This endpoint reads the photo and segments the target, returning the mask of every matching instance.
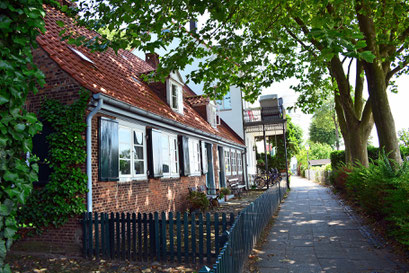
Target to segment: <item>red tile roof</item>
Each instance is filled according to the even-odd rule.
[[[191,106],[195,106],[202,105],[209,103],[209,98],[199,95],[195,95],[197,96],[193,96],[185,97],[185,101],[187,101]]]
[[[60,20],[64,22],[66,28],[75,32],[88,38],[92,38],[99,34],[85,28],[76,26],[73,22],[73,20],[60,11],[52,7],[45,6],[46,16],[45,15],[46,33],[37,37],[37,42],[50,56],[60,67],[68,73],[84,87],[94,93],[101,93],[129,104],[183,124],[224,138],[239,144],[244,145],[243,140],[238,136],[224,123],[216,128],[214,128],[206,121],[187,103],[184,104],[184,114],[182,115],[175,112],[146,84],[137,76],[141,74],[153,70],[153,67],[127,50],[119,50],[118,55],[110,48],[103,52],[96,52],[92,53],[88,48],[71,46],[81,52],[94,63],[92,64],[82,58],[73,51],[69,49],[66,42],[61,40],[59,33],[63,28],[59,27],[56,22]],[[184,89],[185,95],[196,95],[187,85]]]

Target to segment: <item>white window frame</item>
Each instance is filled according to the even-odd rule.
[[[241,151],[237,151],[237,155],[238,169],[238,174],[242,174],[243,172],[243,160]]]
[[[226,149],[225,147],[224,152],[225,168],[226,175],[230,175],[232,174],[231,169],[231,162],[230,153],[230,149]]]
[[[167,101],[170,107],[176,112],[183,114],[183,89],[181,84],[175,80],[171,79],[173,78],[168,78],[166,83],[167,95]],[[176,96],[177,106],[173,105],[173,96],[174,98],[173,90],[173,86],[175,86],[177,91]]]
[[[146,127],[128,122],[124,121],[118,120],[119,129],[123,128],[131,131],[131,142],[130,144],[131,152],[130,156],[131,172],[129,175],[123,175],[119,174],[119,182],[125,182],[133,180],[143,180],[147,179],[147,155],[146,132]],[[135,131],[141,133],[142,133],[143,144],[144,172],[143,174],[135,174],[134,167],[134,161],[135,163],[134,154],[134,146],[136,145],[134,142],[134,135],[133,135]],[[120,168],[120,158],[118,155],[118,168]],[[120,174],[120,169],[119,172]]]
[[[188,140],[189,150],[189,155],[190,173],[191,171],[190,176],[200,176],[201,174],[201,161],[200,144],[198,139],[193,138],[189,138]]]
[[[231,162],[232,168],[232,172],[231,170],[232,175],[237,175],[237,171],[236,158],[236,151],[232,149],[230,152]]]
[[[217,109],[216,104],[215,106],[213,102],[210,102],[207,106],[207,120],[210,125],[214,128],[218,127],[217,126]]]
[[[168,178],[179,177],[179,161],[178,148],[178,144],[177,135],[171,134],[166,132],[162,132],[162,137],[166,137],[168,144],[168,156],[167,154],[169,165],[169,172],[165,173],[164,171],[163,173],[163,178]],[[163,162],[166,156],[167,155],[163,154],[162,153],[162,160]]]

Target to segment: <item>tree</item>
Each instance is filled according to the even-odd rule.
[[[161,63],[155,77],[163,80],[172,70],[182,69],[195,58],[201,59],[198,70],[192,72],[190,79],[196,82],[204,82],[204,93],[219,98],[228,91],[231,85],[237,85],[244,93],[244,98],[251,101],[259,95],[261,88],[270,86],[272,82],[295,76],[301,80],[299,85],[294,88],[302,93],[301,103],[309,103],[308,109],[331,94],[317,92],[322,85],[332,88],[340,127],[345,143],[349,161],[358,160],[367,165],[366,143],[375,119],[380,143],[396,162],[400,162],[400,158],[393,118],[391,114],[386,91],[392,77],[407,72],[407,46],[409,33],[407,12],[409,3],[395,0],[323,1],[304,0],[280,1],[158,1],[124,1],[112,0],[101,2],[95,0],[80,3],[79,8],[84,14],[82,23],[100,29],[115,31],[112,41],[106,41],[103,36],[95,38],[91,46],[97,49],[106,48],[107,44],[117,49],[130,46],[150,53],[160,47],[165,47],[177,40],[179,45],[161,58]],[[188,22],[204,16],[205,12],[208,16],[203,27],[195,32],[185,28]],[[363,99],[364,79],[368,83],[369,101]],[[355,86],[351,88],[352,73],[350,69],[352,64],[356,67]],[[376,109],[372,117],[372,108]]]
[[[325,102],[320,109],[315,110],[309,130],[309,137],[311,142],[325,143],[329,145],[333,148],[337,148],[339,151],[339,143],[338,122],[336,118],[336,115],[334,107],[330,102]]]

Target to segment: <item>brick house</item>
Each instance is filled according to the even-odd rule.
[[[46,76],[46,85],[34,96],[28,97],[27,110],[34,112],[38,112],[45,97],[58,100],[69,105],[79,97],[78,89],[83,88],[90,92],[91,98],[87,112],[87,132],[83,132],[87,140],[87,152],[88,162],[83,168],[88,174],[87,210],[95,212],[143,212],[183,210],[186,206],[186,198],[190,187],[205,185],[211,190],[225,186],[228,179],[236,178],[243,183],[243,158],[245,151],[245,145],[242,139],[225,123],[216,116],[215,105],[208,99],[193,92],[183,81],[178,71],[170,74],[165,83],[146,83],[140,78],[141,74],[155,70],[159,60],[157,54],[147,54],[145,61],[137,57],[129,51],[121,50],[116,55],[112,49],[92,53],[87,48],[72,46],[61,40],[58,33],[63,29],[57,25],[57,21],[63,21],[68,28],[89,38],[94,37],[97,33],[74,25],[71,18],[55,8],[46,6],[46,33],[36,38],[40,48],[34,49],[34,61]],[[49,229],[43,236],[28,240],[43,241],[48,249],[52,249],[49,241],[76,249],[80,246],[81,233],[77,218],[73,218],[61,229]],[[40,179],[38,187],[47,182],[47,168],[40,168]]]

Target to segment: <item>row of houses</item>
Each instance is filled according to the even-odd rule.
[[[185,210],[189,187],[206,186],[210,194],[222,187],[226,187],[230,179],[245,184],[246,172],[246,148],[244,140],[222,120],[217,116],[216,105],[206,97],[198,95],[185,84],[178,71],[171,73],[164,83],[160,82],[149,83],[142,80],[141,75],[154,71],[158,65],[159,59],[157,54],[146,54],[145,61],[126,50],[120,50],[117,54],[111,49],[101,52],[92,52],[87,48],[70,45],[60,39],[59,32],[63,29],[56,23],[61,20],[69,30],[91,39],[99,34],[84,28],[76,26],[72,19],[56,8],[46,6],[45,26],[47,31],[36,39],[40,47],[34,50],[34,61],[45,75],[46,85],[40,89],[38,94],[29,97],[27,101],[27,110],[38,113],[45,98],[55,99],[65,104],[71,104],[79,98],[79,90],[83,88],[89,92],[91,98],[86,113],[87,130],[83,132],[87,142],[87,164],[83,166],[88,176],[87,210],[95,212],[143,212]],[[44,242],[44,247],[51,248],[50,241],[67,248],[80,248],[81,234],[77,218],[73,218],[63,228],[55,229],[51,228],[40,237],[30,239]],[[43,130],[41,137],[37,137],[34,142],[34,149],[40,152],[40,161],[47,157],[45,139],[50,130]],[[49,169],[44,163],[40,168],[40,180],[36,187],[43,187],[47,182]]]

